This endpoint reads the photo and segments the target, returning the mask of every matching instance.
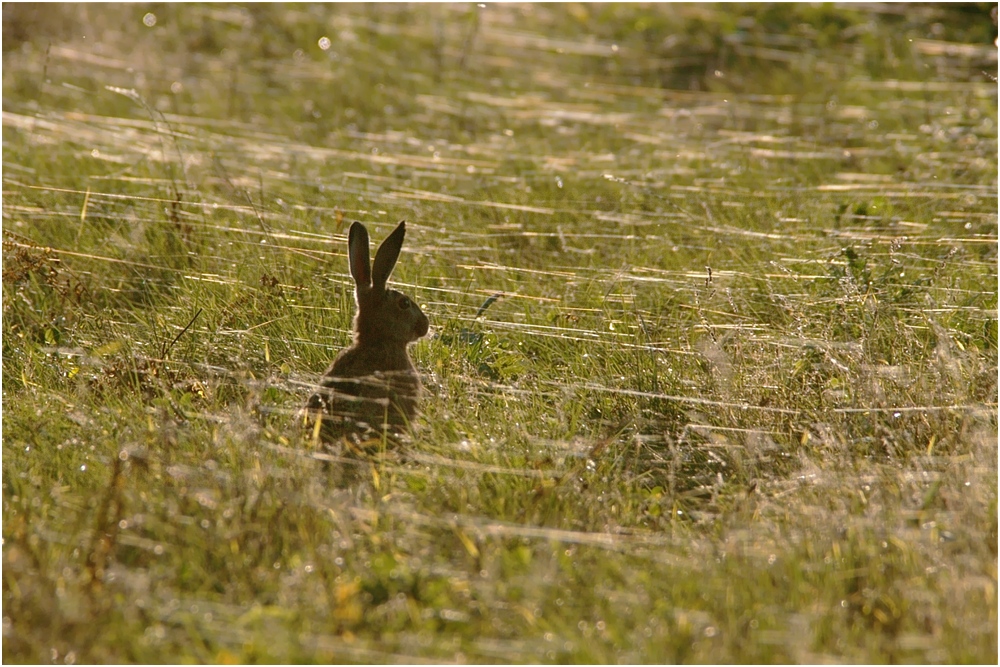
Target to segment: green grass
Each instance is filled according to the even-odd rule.
[[[3,11],[3,658],[5,662],[995,662],[997,658],[997,111],[995,6],[417,5],[59,5],[14,5]],[[360,460],[327,460],[291,418],[333,355],[348,342],[353,305],[345,251],[348,222],[364,220],[377,243],[403,217],[409,234],[393,281],[425,307],[433,332],[411,350],[429,391],[412,440]]]

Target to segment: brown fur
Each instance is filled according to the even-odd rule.
[[[328,442],[346,434],[363,430],[367,427],[378,429],[387,426],[397,429],[408,425],[416,416],[422,387],[416,370],[407,352],[407,345],[428,333],[428,320],[418,306],[406,296],[385,286],[398,256],[405,232],[405,222],[401,222],[379,247],[373,265],[369,265],[368,234],[362,223],[354,222],[349,233],[349,256],[351,272],[354,279],[357,310],[354,320],[354,338],[351,346],[341,351],[325,373],[318,392],[309,399],[306,408],[309,415],[323,419],[321,438]]]

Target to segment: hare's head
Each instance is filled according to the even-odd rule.
[[[355,295],[358,309],[354,322],[355,334],[358,343],[389,341],[405,345],[418,339],[427,333],[429,324],[427,318],[416,303],[401,292],[386,288],[386,283],[398,258],[405,233],[405,220],[382,242],[376,253],[373,265],[369,260],[369,236],[365,226],[355,221],[350,228],[348,241],[350,270],[356,285]]]

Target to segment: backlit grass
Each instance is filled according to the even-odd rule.
[[[997,111],[995,6],[425,5],[14,5],[3,11],[3,657],[5,662],[995,662],[997,655]],[[292,418],[335,353],[349,342],[353,301],[345,251],[348,225],[362,219],[378,242],[404,217],[408,234],[392,283],[422,304],[433,330],[411,350],[428,392],[411,440],[360,459],[337,459],[317,450]]]

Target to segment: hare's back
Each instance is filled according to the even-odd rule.
[[[416,371],[409,359],[392,360],[360,348],[348,348],[338,356],[326,373],[321,383],[323,387],[334,390],[327,398],[327,411],[333,414],[352,415],[370,423],[378,423],[385,415],[391,423],[401,423],[414,419],[422,388]]]
[[[345,378],[356,378],[373,374],[377,372],[390,373],[416,373],[415,368],[405,351],[400,352],[392,350],[386,347],[360,347],[354,346],[341,351],[324,375]]]

